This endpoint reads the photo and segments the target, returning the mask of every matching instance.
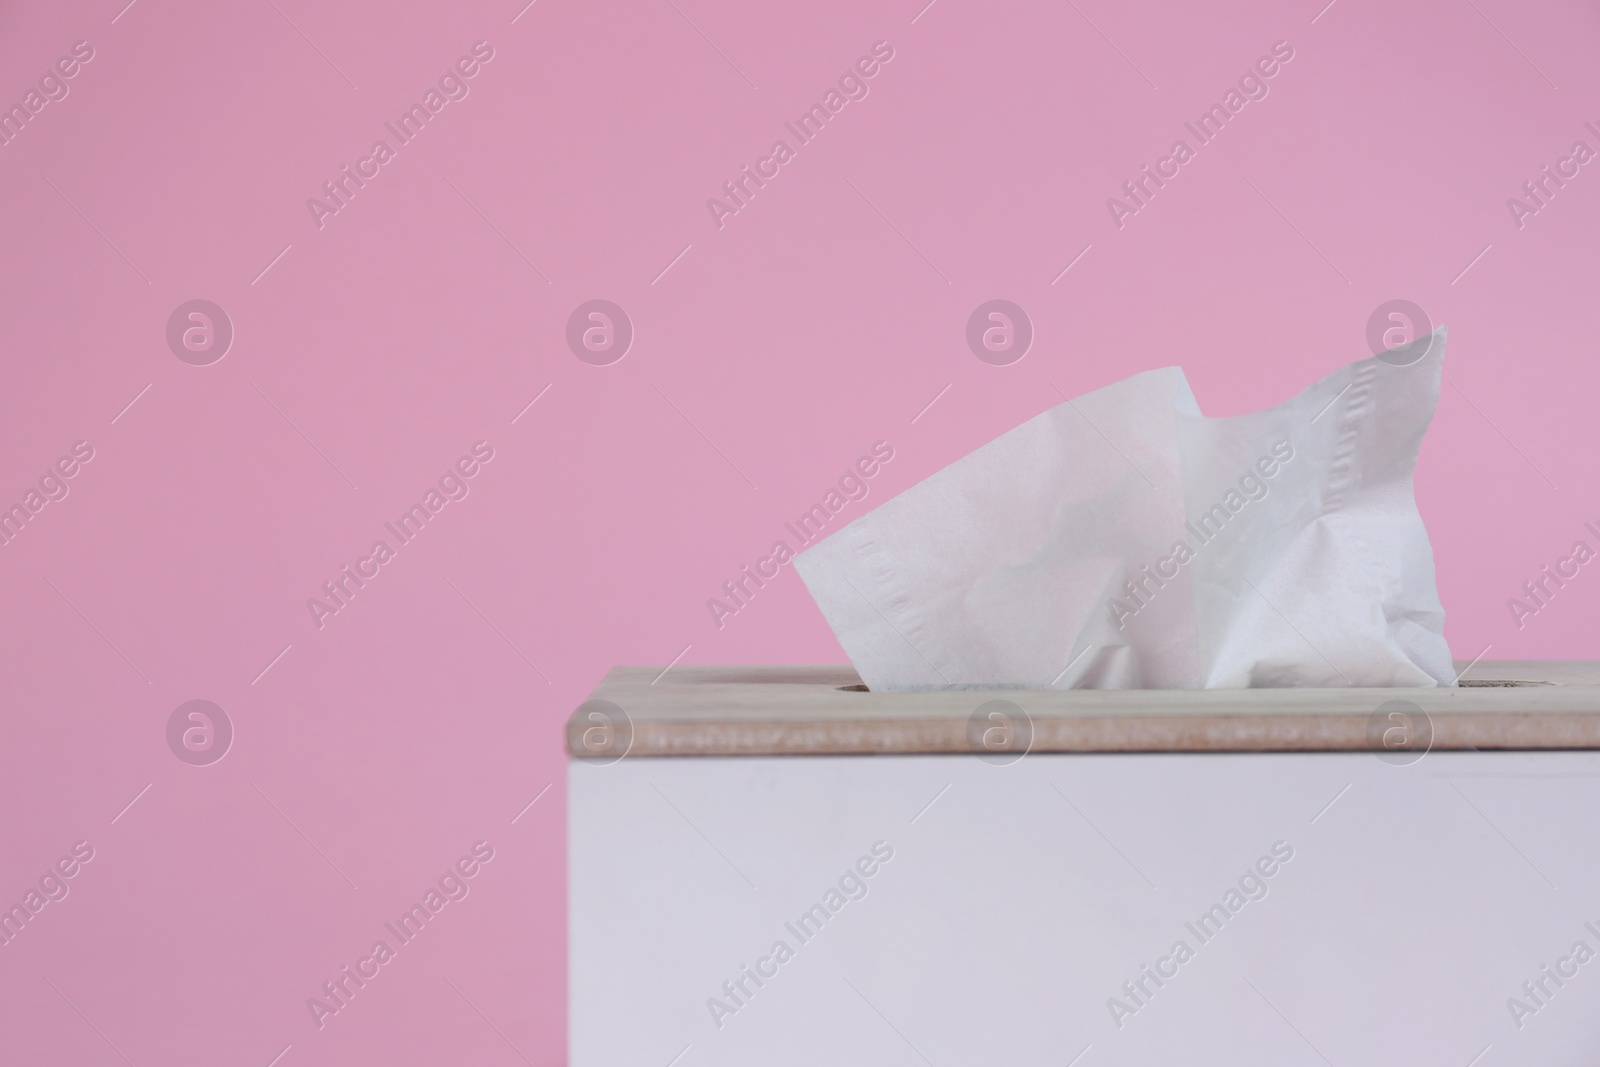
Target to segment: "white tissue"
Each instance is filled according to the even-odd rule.
[[[1421,360],[1402,366],[1374,358],[1351,364],[1274,409],[1234,418],[1204,419],[1179,367],[1145,372],[1050,409],[893,498],[797,556],[796,567],[864,682],[874,691],[967,688],[1228,688],[1282,686],[1423,686],[1455,684],[1429,543],[1411,491],[1412,466],[1437,402],[1445,334],[1439,329]]]

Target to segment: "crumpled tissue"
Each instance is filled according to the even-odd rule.
[[[922,481],[797,555],[795,566],[866,685],[873,690],[1072,688],[1414,687],[1455,684],[1429,541],[1412,493],[1412,468],[1438,400],[1445,334],[1443,327],[1398,360],[1394,352],[1348,365],[1273,409],[1231,418],[1203,417],[1180,367],[1147,371],[1051,408]]]

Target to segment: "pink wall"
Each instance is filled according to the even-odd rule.
[[[0,1030],[11,1063],[176,1064],[521,1063],[564,1059],[564,718],[613,663],[833,661],[842,653],[791,572],[717,629],[705,603],[879,439],[895,450],[855,515],[1057,401],[1147,368],[1181,362],[1208,414],[1238,413],[1274,403],[1365,351],[1366,319],[1383,300],[1410,298],[1452,329],[1444,397],[1417,476],[1458,656],[1594,657],[1600,573],[1581,574],[1518,630],[1505,601],[1600,521],[1591,322],[1600,179],[1588,165],[1520,227],[1506,201],[1581,140],[1600,150],[1600,83],[1592,59],[1600,16],[1580,3],[1303,4],[938,3],[757,5],[694,1],[414,4],[112,0],[0,8],[0,103],[18,102],[78,40],[94,53],[0,152],[5,388],[0,394],[0,504],[18,502],[80,440],[94,453],[0,553],[0,903],[18,901],[80,840],[94,853],[0,953]],[[1106,201],[1157,159],[1278,40],[1294,49],[1267,89],[1119,229]],[[319,1030],[306,999],[367,953],[394,920],[479,840],[494,850],[454,901]],[[968,314],[994,297],[1020,304],[1036,329],[1027,357],[1007,367],[980,362],[963,340]],[[636,334],[621,362],[591,366],[566,346],[568,315],[595,297],[624,307]],[[190,766],[168,748],[168,718],[196,698],[221,706],[236,732],[225,760]],[[221,361],[191,366],[167,346],[168,317],[194,298],[220,305],[236,333]],[[784,129],[881,40],[894,53],[811,144]],[[412,544],[384,529],[481,440],[494,451]],[[412,143],[385,129],[480,40],[493,51]],[[783,138],[795,156],[720,229],[706,200]],[[306,601],[383,538],[397,551],[343,609],[315,624]],[[383,138],[396,152],[341,211],[315,222],[306,200]]]

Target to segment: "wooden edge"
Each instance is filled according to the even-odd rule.
[[[996,691],[919,694],[836,693],[849,668],[783,667],[698,668],[669,686],[642,685],[645,668],[617,668],[568,719],[565,736],[568,756],[598,765],[632,757],[970,754],[994,762],[1010,762],[1030,753],[1134,753],[1369,752],[1398,763],[1412,762],[1428,751],[1600,749],[1600,663],[1501,663],[1496,677],[1523,679],[1537,685],[1496,689]]]
[[[969,754],[1001,761],[1037,753],[1276,752],[1371,752],[1403,758],[1432,751],[1600,749],[1600,714],[1476,714],[1435,716],[1401,726],[1354,715],[1242,716],[1043,719],[986,738],[989,729],[954,720],[907,720],[871,722],[750,722],[611,724],[568,722],[568,755],[588,762],[607,763],[628,757]]]

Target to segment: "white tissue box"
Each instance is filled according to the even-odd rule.
[[[1600,664],[1484,662],[1472,676],[1533,684],[1427,689],[863,693],[846,667],[616,668],[570,720],[570,1061],[577,1067],[851,1063],[1220,1064],[1579,1063],[1600,1041],[1600,824]]]

